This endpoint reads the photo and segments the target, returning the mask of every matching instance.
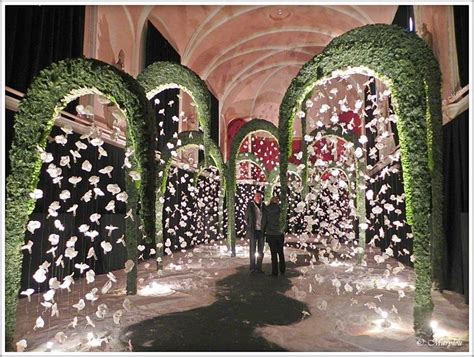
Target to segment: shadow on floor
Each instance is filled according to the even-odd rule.
[[[209,306],[161,316],[130,326],[122,333],[121,340],[126,344],[130,338],[136,351],[285,351],[279,346],[267,340],[255,332],[256,327],[267,325],[287,325],[300,321],[302,317],[302,311],[308,308],[305,304],[297,300],[284,296],[283,293],[292,287],[289,278],[297,274],[289,269],[286,276],[273,277],[265,274],[250,275],[247,267],[240,267],[236,273],[216,282],[217,301]],[[264,268],[267,272],[271,270],[270,265],[265,264]]]

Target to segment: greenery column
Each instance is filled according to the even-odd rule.
[[[125,183],[126,181],[126,191],[128,194],[127,207],[127,211],[131,209],[132,211],[132,216],[125,221],[125,238],[127,254],[127,260],[133,261],[134,265],[132,270],[127,273],[127,295],[135,295],[137,292],[137,271],[138,259],[137,261],[138,253],[138,242],[140,233],[138,228],[140,224],[140,218],[138,214],[139,206],[139,199],[138,192],[134,183],[128,172],[126,172]]]

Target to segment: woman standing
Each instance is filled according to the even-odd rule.
[[[262,230],[270,247],[272,267],[272,275],[277,276],[279,270],[281,275],[284,275],[286,266],[283,249],[284,239],[284,234],[280,228],[279,220],[280,214],[279,198],[277,196],[273,196],[269,205],[264,207],[262,221]]]

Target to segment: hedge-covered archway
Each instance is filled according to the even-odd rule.
[[[286,174],[293,135],[293,124],[297,113],[304,99],[322,79],[349,73],[367,73],[381,79],[391,90],[394,110],[398,119],[397,126],[399,131],[404,184],[406,196],[407,220],[412,227],[414,238],[414,245],[416,281],[414,315],[414,328],[417,336],[431,339],[434,333],[429,325],[433,309],[431,294],[432,279],[430,249],[431,241],[434,247],[433,266],[441,267],[442,248],[444,239],[442,221],[442,158],[441,154],[442,126],[440,91],[440,73],[439,66],[431,50],[421,38],[397,26],[377,24],[364,26],[348,32],[336,38],[318,55],[304,65],[297,76],[292,81],[282,101],[279,114],[281,185],[287,187]],[[286,215],[288,201],[285,190],[282,188],[282,223]],[[440,281],[439,271],[435,270],[435,278]]]
[[[263,119],[253,119],[243,125],[236,134],[232,141],[230,155],[227,168],[227,197],[228,237],[228,245],[231,251],[232,256],[235,256],[236,228],[235,230],[235,205],[236,183],[236,170],[237,158],[241,145],[244,140],[250,133],[262,131],[269,133],[278,141],[278,128],[272,123]]]
[[[254,153],[252,152],[241,152],[237,154],[236,164],[238,164],[242,162],[247,162],[245,161],[252,163],[258,167],[263,173],[263,175],[264,173],[266,180],[268,176],[268,172],[266,168],[262,159]]]
[[[160,233],[156,242],[157,250],[157,262],[159,267],[161,267],[163,255],[162,213],[169,172],[172,164],[173,153],[186,148],[195,147],[204,148],[204,134],[199,131],[184,131],[179,134],[169,142],[171,148],[165,148],[161,154],[158,166],[157,183],[158,181],[158,193],[156,196],[156,219],[155,223],[156,227],[156,232]],[[220,184],[219,203],[219,231],[223,230],[223,201],[226,188],[226,180],[225,176],[226,170],[219,147],[211,140],[207,151],[214,164],[217,168],[222,179]],[[203,167],[209,167],[203,165]]]
[[[139,171],[142,180],[134,182],[140,193],[142,206],[141,213],[146,235],[150,237],[154,237],[154,203],[155,181],[154,138],[150,134],[155,132],[155,126],[150,105],[141,86],[132,77],[108,64],[97,60],[80,58],[61,61],[41,71],[29,88],[15,116],[15,136],[10,153],[11,163],[11,173],[7,179],[6,220],[5,282],[6,336],[7,344],[11,350],[16,318],[16,307],[21,274],[22,258],[20,248],[24,243],[25,231],[29,216],[35,206],[35,201],[29,195],[36,188],[42,163],[38,147],[44,149],[49,135],[56,119],[67,104],[78,97],[89,94],[98,94],[106,97],[123,111],[127,120],[127,143],[134,151],[131,170]]]
[[[208,167],[208,163],[209,150],[213,150],[212,148],[214,143],[210,137],[210,123],[211,119],[210,108],[210,97],[208,89],[204,81],[200,79],[198,75],[190,69],[180,64],[166,61],[158,61],[148,66],[138,75],[137,80],[145,90],[148,100],[150,100],[157,94],[168,89],[180,89],[187,93],[191,98],[195,106],[199,125],[203,133],[202,142],[205,153],[204,159],[205,161],[204,166]],[[153,237],[153,240],[156,244],[157,252],[164,250],[158,241],[163,241],[162,230],[156,230],[157,237]],[[162,212],[156,212],[156,221],[161,222]],[[156,209],[160,208],[159,202],[162,198],[158,197],[156,200]],[[166,190],[167,179],[166,179],[160,182]],[[159,262],[158,270],[162,266]],[[158,262],[161,258],[157,256]],[[161,188],[162,194],[165,192]],[[155,223],[160,225],[161,223]]]
[[[176,63],[164,61],[160,61],[152,64],[147,67],[137,76],[137,80],[145,90],[148,100],[150,100],[157,94],[167,89],[172,89],[179,88],[188,94],[191,98],[195,106],[198,120],[201,129],[204,134],[204,140],[205,150],[209,146],[210,138],[210,123],[211,119],[210,108],[210,98],[209,91],[205,82],[199,78],[197,74],[185,66]]]

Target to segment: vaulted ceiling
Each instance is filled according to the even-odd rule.
[[[319,6],[213,6],[154,6],[148,17],[155,27],[162,33],[181,55],[183,64],[191,68],[202,78],[220,101],[221,114],[226,124],[236,118],[258,117],[277,123],[279,104],[292,78],[296,75],[303,64],[316,55],[334,38],[354,28],[373,23],[391,23],[398,6],[335,6],[331,5]]]

